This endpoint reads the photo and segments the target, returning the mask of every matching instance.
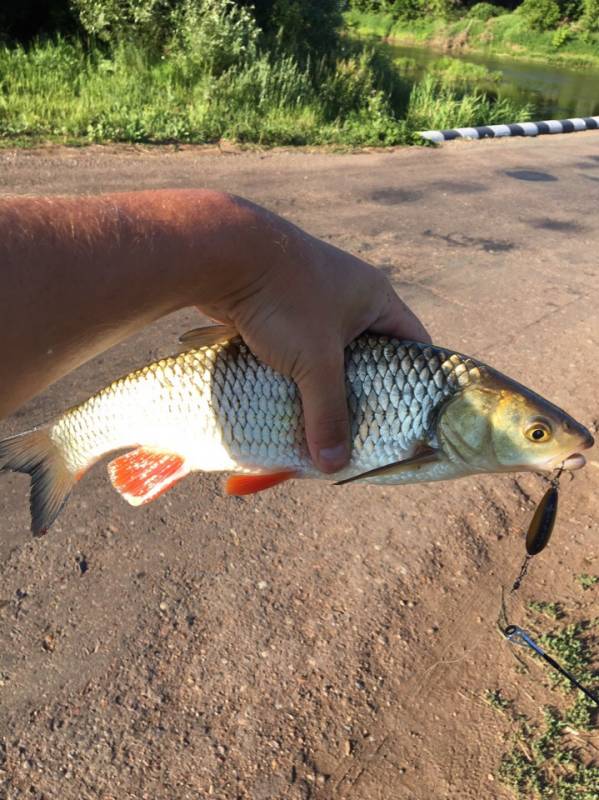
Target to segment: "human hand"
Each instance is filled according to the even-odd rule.
[[[309,451],[318,467],[327,473],[342,468],[349,454],[349,431],[343,372],[343,348],[364,330],[428,342],[426,330],[397,296],[385,276],[365,262],[311,236],[285,220],[245,200],[214,190],[160,190],[73,198],[0,198],[0,259],[4,267],[0,308],[4,325],[0,364],[0,418],[71,370],[167,313],[194,304],[213,318],[234,324],[260,358],[298,383],[302,395]]]
[[[220,320],[232,323],[258,357],[274,369],[290,377],[298,384],[302,397],[308,446],[315,464],[324,472],[333,472],[343,468],[349,457],[349,424],[344,375],[344,347],[365,330],[401,338],[427,342],[431,340],[422,324],[397,295],[383,273],[360,259],[310,235],[278,217],[242,201],[244,209],[255,212],[256,217],[248,227],[254,234],[251,246],[242,248],[244,259],[235,272],[237,280],[230,280],[230,292],[221,295],[216,303],[199,303],[200,308]],[[248,268],[248,253],[256,266]]]

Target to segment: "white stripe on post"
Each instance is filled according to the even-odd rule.
[[[489,126],[494,133],[495,137],[510,136],[511,132],[507,125],[493,125]]]
[[[575,130],[579,131],[581,130],[585,130],[586,128],[586,124],[583,118],[573,118],[568,120],[574,125]]]
[[[442,142],[445,140],[442,132],[438,130],[430,130],[428,131],[420,132],[420,136],[430,141],[435,142]]]
[[[472,127],[467,127],[465,128],[459,128],[455,129],[458,134],[463,138],[472,139],[479,139],[479,134],[476,128]]]
[[[531,122],[520,122],[522,123],[517,123],[523,130],[527,136],[534,136],[538,134],[538,129],[536,124]]]

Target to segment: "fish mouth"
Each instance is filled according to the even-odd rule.
[[[586,462],[585,458],[582,454],[578,453],[574,453],[567,458],[559,465],[562,469],[567,470],[574,471],[580,469],[585,466]]]
[[[554,462],[547,466],[551,469],[560,469],[572,471],[578,470],[584,467],[586,463],[586,458],[580,453],[576,452],[559,462]],[[581,449],[585,450],[594,446],[594,439],[590,432],[585,429],[585,435],[584,439],[580,445]]]

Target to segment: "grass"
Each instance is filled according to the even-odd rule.
[[[576,576],[576,580],[583,589],[583,590],[587,590],[593,588],[599,581],[599,576],[583,573]]]
[[[528,609],[532,611],[546,616],[552,619],[557,620],[561,619],[564,615],[564,614],[559,603],[540,601],[532,601],[528,603]]]
[[[505,697],[499,689],[486,692],[485,699],[491,706],[511,720],[513,730],[509,749],[502,757],[497,775],[518,800],[595,800],[599,795],[599,766],[593,761],[591,740],[596,734],[596,706],[557,674],[547,670],[554,692],[559,692],[555,699],[555,705],[545,706],[541,721],[535,722],[518,712],[513,701]],[[537,641],[565,667],[590,688],[598,684],[591,654],[591,644],[596,644],[594,633],[598,620],[591,622],[580,621],[568,624],[543,635],[536,634]],[[557,603],[538,601],[529,603],[529,614],[542,614],[558,620],[564,613]],[[547,669],[543,662],[538,660],[538,670]]]
[[[417,130],[430,129],[443,129],[484,124],[499,124],[508,120],[526,121],[531,118],[532,109],[528,106],[517,106],[510,99],[491,100],[487,94],[476,92],[461,94],[441,84],[432,76],[426,76],[423,80],[415,85],[412,91],[408,111],[408,117]]]
[[[449,21],[431,18],[408,20],[394,20],[391,15],[366,14],[351,9],[344,16],[349,29],[361,36],[375,36],[405,44],[421,44],[447,51],[478,52],[523,59],[559,63],[573,67],[599,66],[599,33],[582,32],[571,26],[543,32],[532,30],[523,16],[517,12],[501,14],[486,21],[465,17]]]
[[[446,85],[453,86],[474,87],[484,85],[491,85],[500,83],[502,79],[502,73],[498,71],[493,71],[482,65],[445,56],[433,62],[429,69],[432,74],[441,78]]]
[[[568,740],[569,730],[572,726],[569,719],[553,708],[545,708],[543,724],[536,727],[524,721],[513,736],[511,749],[502,759],[498,773],[499,779],[510,788],[518,800],[537,798],[544,800],[596,800],[599,792],[599,767],[582,761],[579,746],[571,744]],[[582,734],[586,729],[584,725],[578,725],[577,733]]]
[[[236,64],[218,75],[183,52],[174,51],[153,59],[142,49],[131,45],[109,52],[96,47],[87,50],[82,43],[59,40],[36,43],[29,48],[0,46],[0,145],[48,143],[82,144],[95,142],[208,143],[223,139],[266,145],[312,145],[375,146],[418,142],[417,130],[505,122],[528,117],[527,109],[446,83],[442,76],[427,79],[411,88],[380,53],[353,44],[337,61],[301,68],[292,57],[257,53],[249,62]]]

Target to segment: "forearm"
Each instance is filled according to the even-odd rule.
[[[0,314],[3,329],[0,365],[0,417],[4,416],[64,374],[163,315],[194,302],[202,302],[207,309],[219,306],[219,297],[254,281],[261,268],[248,251],[253,230],[261,225],[259,209],[223,194],[209,191],[178,191],[174,190],[75,198],[7,198],[0,201]]]

